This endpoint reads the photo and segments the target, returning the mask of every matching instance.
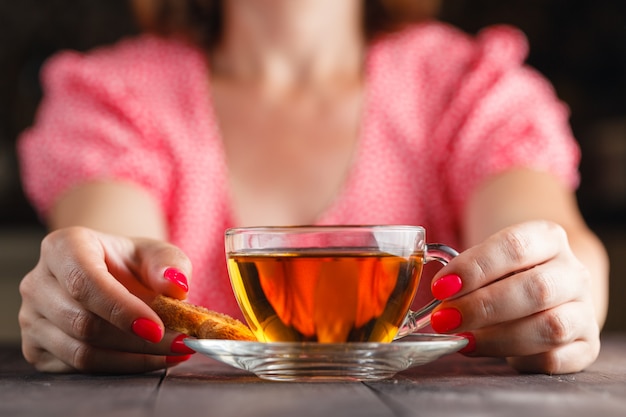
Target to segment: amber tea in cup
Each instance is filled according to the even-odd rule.
[[[226,233],[226,251],[229,273],[236,298],[247,322],[258,339],[265,342],[311,342],[332,343],[355,342],[387,342],[421,328],[429,322],[430,312],[439,302],[435,300],[415,313],[409,310],[419,284],[424,263],[434,259],[444,264],[457,254],[454,250],[444,245],[426,244],[425,230],[418,226],[302,226],[297,227],[265,227],[229,229]]]

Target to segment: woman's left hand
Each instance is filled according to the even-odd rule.
[[[552,374],[577,372],[591,364],[598,356],[600,347],[599,328],[596,318],[592,293],[591,274],[573,253],[563,228],[552,222],[532,221],[506,228],[460,254],[435,276],[432,286],[433,294],[443,301],[432,315],[432,326],[435,331],[443,333],[464,333],[470,342],[461,352],[471,356],[504,356],[512,366],[522,372],[540,372]]]

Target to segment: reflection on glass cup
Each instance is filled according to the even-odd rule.
[[[425,263],[435,260],[445,264],[458,254],[455,250],[445,245],[425,243],[425,228],[418,226],[311,226],[234,228],[226,231],[225,242],[229,274],[236,298],[247,322],[260,342],[312,342],[331,343],[354,342],[388,342],[418,330],[429,323],[432,310],[439,302],[435,299],[415,312],[410,310]]]

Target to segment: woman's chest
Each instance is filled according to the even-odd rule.
[[[244,97],[215,95],[215,113],[226,156],[227,178],[235,221],[242,225],[277,224],[297,224],[312,223],[331,203],[340,192],[353,166],[359,145],[361,114],[361,99],[359,91],[350,94],[331,98],[302,97],[270,103],[248,96]]]

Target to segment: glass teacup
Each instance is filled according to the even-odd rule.
[[[442,244],[426,243],[426,230],[420,226],[377,225],[373,226],[311,226],[234,228],[226,231],[225,240],[228,269],[234,292],[245,319],[258,340],[264,342],[309,342],[332,343],[357,342],[388,342],[416,331],[429,324],[431,311],[440,303],[434,299],[416,311],[410,310],[425,264],[435,260],[445,265],[458,254],[453,248]]]

